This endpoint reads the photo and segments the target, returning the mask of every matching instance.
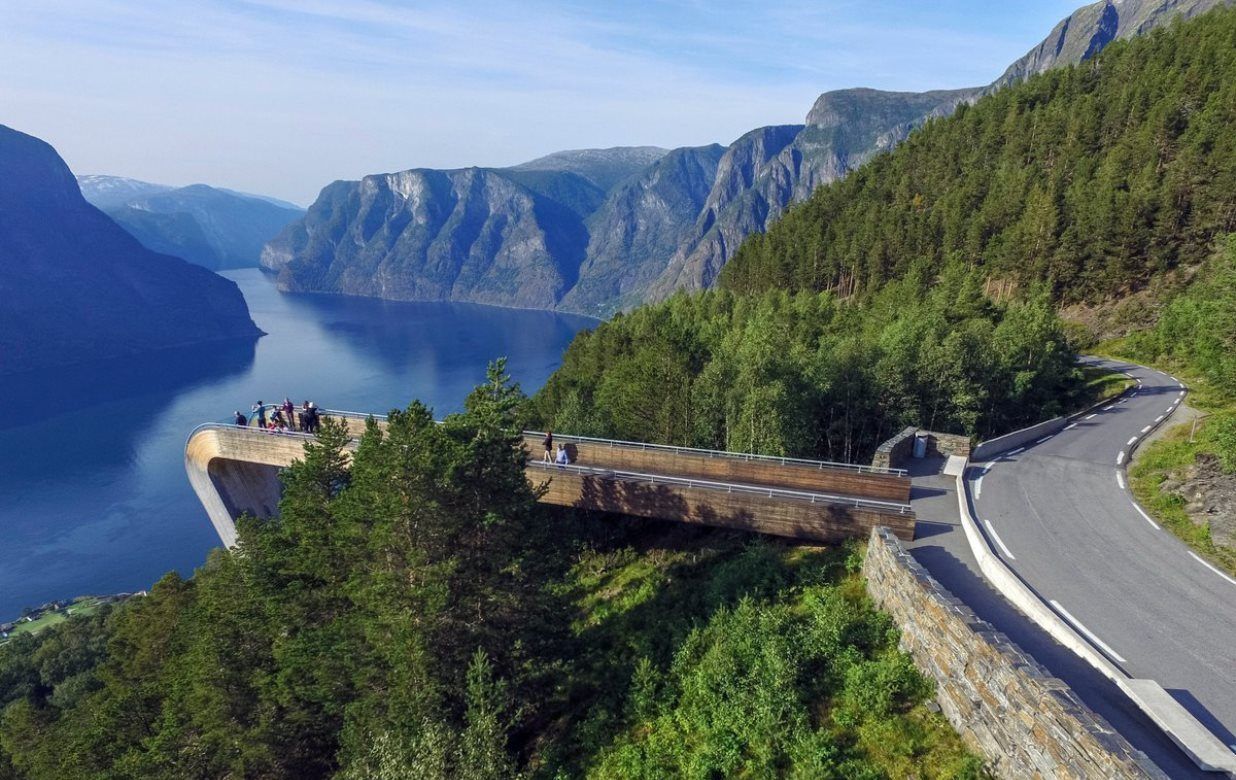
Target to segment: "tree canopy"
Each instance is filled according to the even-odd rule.
[[[996,290],[1047,282],[1056,298],[1065,301],[1096,301],[1141,287],[1154,273],[1204,260],[1218,235],[1236,230],[1236,35],[1236,9],[1220,9],[1111,46],[1086,64],[1049,71],[986,97],[916,131],[903,144],[794,207],[765,234],[750,236],[723,270],[720,284],[737,292],[757,292],[771,289],[871,291],[924,265],[935,271],[955,262],[980,269]]]

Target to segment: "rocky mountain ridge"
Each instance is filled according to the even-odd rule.
[[[849,88],[820,95],[801,125],[759,127],[729,144],[666,150],[648,147],[564,151],[511,168],[405,173],[474,183],[421,188],[416,196],[348,213],[346,203],[366,204],[359,193],[389,174],[329,185],[302,221],[292,224],[263,250],[262,265],[278,274],[282,289],[330,292],[408,300],[467,300],[521,307],[554,308],[601,317],[675,292],[708,287],[747,235],[763,231],[790,206],[902,141],[917,127],[987,93],[1047,69],[1084,61],[1115,40],[1145,32],[1174,18],[1192,16],[1234,0],[1106,0],[1083,7],[1056,26],[1051,35],[988,86],[913,94]],[[443,193],[444,201],[431,204],[433,193]],[[435,222],[427,214],[447,215]]]

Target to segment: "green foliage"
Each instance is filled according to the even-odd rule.
[[[1132,334],[1119,347],[1120,351],[1147,362],[1169,361],[1185,367],[1189,372],[1199,376],[1217,393],[1220,401],[1236,399],[1236,309],[1236,235],[1228,236],[1221,251],[1217,253],[1189,287],[1167,303],[1154,327]]]
[[[952,266],[930,284],[922,274],[892,283],[866,300],[842,302],[829,293],[734,295],[723,291],[676,298],[617,318],[575,339],[560,368],[534,400],[538,423],[566,432],[739,451],[845,460],[866,459],[882,440],[910,424],[987,436],[1028,424],[1067,408],[1081,385],[1067,337],[1045,293],[1017,303],[997,304],[984,297],[976,273]]]
[[[591,737],[601,748],[583,761],[586,769],[571,772],[601,778],[719,777],[884,778],[914,774],[921,777],[981,776],[982,766],[960,750],[952,735],[923,728],[933,721],[921,706],[933,689],[897,648],[897,634],[886,616],[874,611],[864,595],[860,578],[846,573],[841,554],[797,553],[759,543],[722,554],[730,563],[697,571],[680,571],[684,561],[666,562],[668,570],[721,598],[705,620],[694,622],[669,652],[637,661],[626,692],[627,714],[611,741]],[[772,569],[780,580],[749,591],[738,583],[763,579],[758,573]],[[610,631],[621,631],[626,622],[614,615]],[[679,628],[671,612],[666,630]],[[736,578],[735,569],[751,572]]]
[[[896,648],[897,636],[888,617],[871,609],[857,571],[862,545],[827,551],[753,540],[740,534],[636,522],[624,525],[537,506],[525,477],[517,423],[521,398],[497,368],[460,414],[438,426],[418,403],[391,415],[387,429],[372,426],[348,459],[343,431],[327,427],[286,474],[281,518],[242,523],[239,549],[215,551],[191,581],[169,574],[144,599],[68,621],[0,648],[0,777],[387,778],[637,777],[747,775],[805,777],[973,776],[980,768],[941,718],[920,706],[931,689]]]
[[[836,183],[823,187],[762,235],[750,236],[721,273],[722,286],[745,293],[774,289],[872,291],[923,266],[936,271],[958,261],[1011,289],[1048,281],[1055,296],[1065,300],[1098,300],[1142,286],[1154,273],[1204,260],[1216,235],[1236,230],[1236,67],[1236,11],[1220,10],[1111,46],[1083,65],[1053,70],[989,96],[915,132],[903,144]]]

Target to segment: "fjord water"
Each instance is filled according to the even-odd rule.
[[[510,373],[530,393],[547,380],[576,331],[596,325],[592,319],[543,312],[446,303],[396,303],[344,297],[281,294],[257,269],[224,273],[240,285],[257,325],[269,334],[253,344],[201,347],[0,379],[0,395],[6,410],[0,426],[0,620],[16,617],[22,607],[81,594],[143,590],[170,569],[189,574],[219,542],[186,479],[182,453],[187,436],[200,422],[228,420],[235,409],[247,412],[254,401],[312,400],[324,408],[386,412],[419,397],[440,416],[460,409],[467,392],[483,379],[487,361],[506,355]]]

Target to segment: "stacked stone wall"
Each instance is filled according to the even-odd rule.
[[[873,457],[872,466],[878,468],[903,468],[906,460],[911,456],[917,428],[911,426],[906,428],[900,433],[881,444]]]
[[[901,630],[901,645],[924,673],[935,680],[940,710],[968,744],[988,761],[994,774],[1002,778],[1165,778],[1142,752],[1136,750],[1104,720],[1088,709],[1065,683],[1051,675],[1007,637],[982,620],[931,577],[888,529],[878,528],[872,532],[864,564],[868,590],[875,603],[891,614]]]
[[[956,455],[969,458],[971,452],[972,442],[969,436],[934,432],[924,432],[928,438],[928,450],[930,454],[949,456]]]

